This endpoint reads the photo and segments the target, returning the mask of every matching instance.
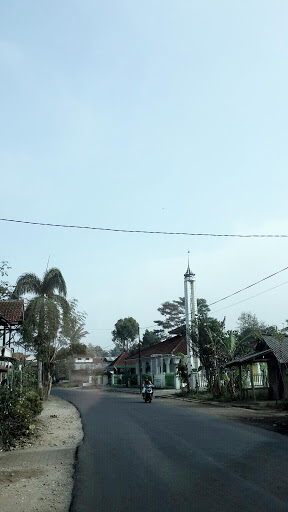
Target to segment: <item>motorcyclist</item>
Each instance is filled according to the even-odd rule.
[[[144,400],[145,396],[147,386],[149,390],[149,387],[151,387],[152,393],[153,396],[153,387],[152,383],[147,376],[146,376],[143,383],[142,390],[142,395]]]

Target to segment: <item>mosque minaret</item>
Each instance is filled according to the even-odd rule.
[[[191,370],[198,370],[200,363],[198,356],[195,354],[195,350],[193,350],[193,336],[191,336],[192,330],[192,325],[196,326],[195,325],[195,320],[197,323],[197,309],[196,286],[196,277],[194,273],[190,269],[189,258],[188,261],[188,267],[186,272],[184,275],[185,306],[186,332],[187,354],[187,360],[188,372],[190,376],[190,385],[191,389],[196,389],[196,377]],[[197,331],[197,325],[196,328]]]

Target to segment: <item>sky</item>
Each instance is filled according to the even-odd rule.
[[[0,136],[1,218],[51,223],[133,230],[230,234],[288,234],[287,188],[288,86],[288,4],[286,0],[179,0],[150,0],[143,2],[132,0],[54,0],[40,2],[36,0],[0,2],[0,93],[1,101]],[[132,316],[140,323],[142,335],[146,327],[153,328],[161,303],[184,295],[183,276],[187,267],[187,251],[190,250],[190,265],[197,278],[197,295],[212,303],[287,266],[288,238],[240,238],[126,233],[33,226],[0,221],[1,244],[0,259],[8,261],[11,267],[9,279],[12,284],[24,272],[34,272],[41,278],[48,265],[60,269],[66,281],[69,297],[79,300],[79,310],[87,313],[87,343],[112,348],[111,334],[117,319]],[[211,314],[222,321],[225,315],[227,328],[234,329],[241,311],[250,311],[263,321],[281,328],[288,317],[287,302],[288,274],[288,269],[254,287],[211,307]],[[277,286],[272,290],[246,301],[250,297]]]

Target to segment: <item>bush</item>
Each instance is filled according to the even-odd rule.
[[[34,392],[30,391],[31,392],[28,392],[24,399],[23,406],[30,410],[33,416],[34,417],[42,412],[43,408],[43,404],[38,394]]]
[[[136,374],[132,374],[130,377],[130,385],[133,386],[137,386],[138,383],[137,376]]]
[[[4,448],[4,449],[8,450],[15,445],[15,441],[23,436],[26,436],[32,434],[35,428],[32,422],[35,417],[42,409],[42,404],[41,402],[37,394],[38,399],[31,395],[36,395],[36,393],[29,393],[23,396],[20,390],[16,388],[17,389],[2,389],[0,392],[0,434]],[[39,405],[38,400],[39,399],[40,405]]]

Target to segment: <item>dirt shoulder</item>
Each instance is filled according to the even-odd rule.
[[[192,399],[187,400],[187,399],[175,397],[168,399],[176,402],[180,406],[191,407],[196,408],[202,412],[210,414],[219,417],[248,424],[257,427],[276,432],[284,435],[288,435],[288,415],[287,411],[279,410],[272,406],[268,406],[260,403],[254,404],[222,403],[216,402],[205,402]]]
[[[35,511],[48,512],[52,511],[65,512],[69,510],[73,485],[74,460],[77,446],[82,442],[83,434],[80,416],[76,408],[66,401],[51,395],[48,400],[44,402],[44,409],[36,422],[36,431],[34,436],[18,444],[17,448],[9,452],[0,452],[0,496],[2,496],[6,511],[29,512]]]

